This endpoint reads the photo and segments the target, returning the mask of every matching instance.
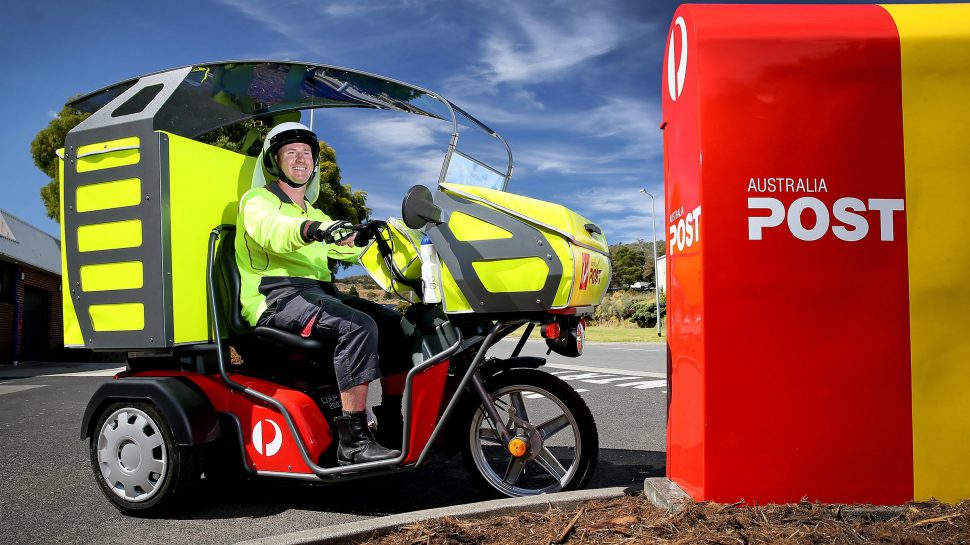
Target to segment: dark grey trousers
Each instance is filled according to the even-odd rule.
[[[267,310],[259,317],[258,324],[300,333],[309,332],[311,337],[336,341],[333,360],[339,390],[345,391],[355,386],[368,383],[383,376],[408,370],[411,365],[409,345],[401,327],[402,314],[377,303],[336,291],[332,284],[321,282],[315,284],[274,288],[267,295]]]

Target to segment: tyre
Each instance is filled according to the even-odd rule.
[[[171,501],[180,496],[198,480],[201,472],[201,453],[197,448],[176,445],[168,422],[157,408],[151,403],[128,401],[111,404],[101,412],[90,441],[90,457],[94,475],[103,493],[122,513],[137,516],[153,516],[174,505]]]
[[[487,488],[511,497],[528,496],[580,488],[589,482],[598,457],[598,436],[594,420],[585,402],[568,384],[553,376],[534,369],[512,369],[485,381],[485,387],[494,400],[505,427],[517,438],[518,456],[512,455],[509,447],[501,440],[496,426],[487,415],[481,403],[476,403],[464,416],[467,425],[462,455],[469,469]]]

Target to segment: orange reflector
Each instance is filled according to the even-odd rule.
[[[511,454],[515,457],[520,457],[526,454],[527,448],[527,442],[520,438],[513,438],[508,445],[508,449]]]

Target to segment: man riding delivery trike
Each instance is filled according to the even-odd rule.
[[[546,359],[519,355],[536,325],[550,350],[574,358],[582,353],[585,322],[604,295],[610,273],[607,242],[599,226],[563,207],[505,192],[512,169],[511,151],[499,135],[436,93],[380,76],[325,65],[255,61],[188,66],[135,78],[78,98],[68,105],[91,115],[68,134],[62,154],[62,233],[65,345],[127,354],[127,369],[99,388],[85,410],[80,437],[89,441],[93,473],[106,497],[126,515],[152,515],[170,507],[204,475],[206,479],[277,477],[318,483],[388,474],[422,466],[432,449],[460,453],[484,488],[512,497],[580,488],[589,481],[599,452],[596,425],[584,401],[566,382],[539,370]],[[435,191],[417,184],[404,196],[401,217],[353,224],[320,211],[319,139],[300,119],[301,109],[364,108],[411,114],[452,125]],[[329,259],[360,264],[381,288],[409,302],[404,313],[335,289]],[[212,132],[233,126],[247,128],[235,152],[204,143]],[[488,356],[498,341],[524,327],[509,357]],[[369,383],[380,380],[381,402],[370,411],[367,406]],[[472,134],[505,153],[478,152]]]

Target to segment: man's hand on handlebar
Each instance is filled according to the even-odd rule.
[[[353,245],[362,247],[376,237],[379,230],[385,226],[386,222],[379,220],[369,220],[357,225],[340,219],[326,224],[318,222],[305,222],[303,228],[303,238],[307,241],[316,240],[338,245],[349,246]]]
[[[321,241],[331,244],[343,245],[347,246],[353,244],[355,235],[354,225],[349,222],[338,220],[324,224],[317,222],[305,222],[303,228],[303,238],[308,241],[312,240]]]
[[[377,236],[378,231],[386,225],[386,222],[379,220],[369,220],[360,224],[354,225],[353,228],[357,234],[354,244],[359,247],[365,246]]]

